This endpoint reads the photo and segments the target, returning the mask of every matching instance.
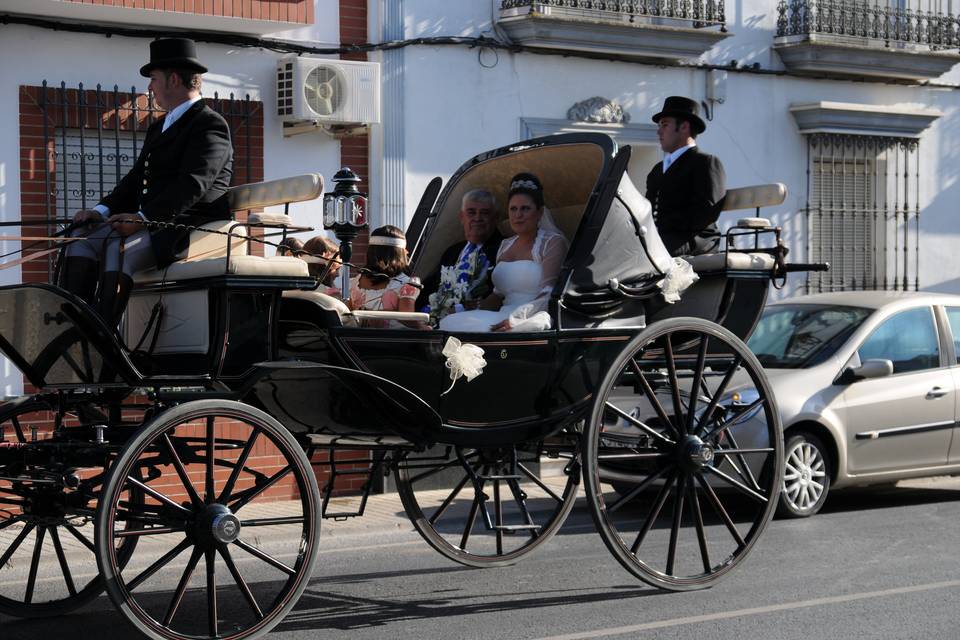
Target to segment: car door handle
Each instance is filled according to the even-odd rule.
[[[942,397],[948,394],[949,391],[938,386],[936,386],[926,393],[926,399],[933,399]]]

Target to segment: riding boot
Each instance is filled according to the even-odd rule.
[[[106,323],[113,328],[117,327],[128,303],[133,285],[133,281],[130,276],[121,272],[112,271],[104,273],[100,285],[98,308],[99,313]]]
[[[58,285],[63,289],[75,295],[88,304],[94,305],[96,299],[95,295],[99,274],[99,263],[91,258],[73,256],[69,256],[64,258],[60,273]]]

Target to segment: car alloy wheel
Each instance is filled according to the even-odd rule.
[[[807,433],[798,433],[787,438],[784,461],[785,470],[779,510],[780,515],[788,517],[806,517],[816,514],[822,507],[828,494],[830,483],[830,461],[823,445],[817,437]]]

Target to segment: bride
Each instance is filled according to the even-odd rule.
[[[510,225],[515,235],[502,241],[497,254],[496,265],[492,273],[494,292],[480,303],[479,310],[459,312],[444,317],[440,323],[440,330],[456,332],[517,331],[538,331],[550,328],[551,320],[546,307],[568,249],[568,242],[544,206],[543,188],[538,177],[529,173],[519,173],[512,179],[508,195],[508,215]]]

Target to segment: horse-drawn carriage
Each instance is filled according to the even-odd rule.
[[[700,278],[675,305],[665,302],[660,287],[675,266],[659,240],[648,205],[626,176],[629,148],[619,150],[607,136],[571,134],[538,139],[484,153],[464,164],[440,195],[430,188],[406,234],[418,275],[434,270],[444,249],[456,239],[459,198],[471,188],[503,185],[520,169],[540,175],[554,218],[572,243],[550,303],[552,327],[547,331],[457,334],[456,339],[482,348],[487,363],[480,376],[451,384],[445,331],[367,328],[341,302],[320,292],[302,260],[248,255],[254,229],[283,233],[293,228],[288,217],[267,214],[194,232],[184,258],[164,271],[139,274],[122,341],[85,303],[52,285],[22,285],[0,288],[0,348],[37,392],[0,405],[0,611],[21,617],[66,613],[106,590],[119,611],[145,635],[156,638],[248,638],[264,634],[289,612],[307,584],[318,552],[320,519],[346,516],[329,499],[339,477],[376,477],[391,471],[403,504],[416,529],[434,549],[457,562],[476,567],[510,564],[545,543],[561,526],[577,498],[581,478],[599,534],[619,563],[648,584],[673,591],[709,587],[746,557],[774,512],[782,476],[782,437],[776,408],[761,366],[742,342],[760,314],[770,281],[785,274],[777,230],[754,219],[729,234],[724,252],[692,261]],[[233,189],[234,209],[251,209],[318,197],[323,180],[313,175]],[[782,203],[783,188],[775,186],[730,191],[727,209]],[[329,480],[321,496],[313,467],[325,465]],[[737,249],[733,235],[753,235],[751,249]],[[750,398],[731,391],[740,382],[751,382]],[[761,248],[762,235],[776,242]]]

